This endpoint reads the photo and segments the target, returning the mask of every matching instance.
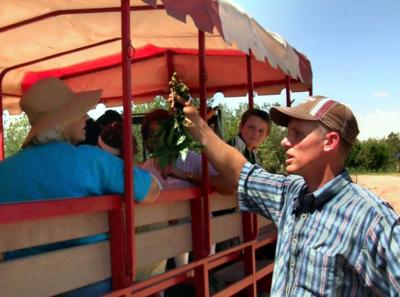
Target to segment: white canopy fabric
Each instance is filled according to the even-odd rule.
[[[168,76],[164,74],[166,70],[165,58],[155,55],[154,52],[168,49],[175,53],[173,58],[174,68],[185,82],[190,81],[189,85],[195,92],[197,85],[198,71],[195,59],[191,53],[198,48],[198,29],[205,31],[207,56],[206,61],[208,78],[207,85],[210,91],[225,91],[227,96],[238,96],[246,94],[246,81],[245,56],[240,56],[239,52],[247,53],[252,52],[255,71],[255,90],[260,94],[275,94],[280,92],[284,86],[285,74],[292,78],[292,91],[308,91],[312,86],[312,75],[311,64],[307,58],[292,47],[281,37],[264,29],[252,18],[229,0],[131,0],[131,40],[135,55],[134,61],[144,54],[147,58],[133,67],[132,83],[133,99],[136,103],[151,100],[155,94],[165,94],[167,90]],[[113,64],[121,52],[121,40],[120,0],[2,0],[0,7],[0,78],[3,77],[2,83],[3,107],[13,114],[20,112],[18,104],[20,95],[31,83],[42,77],[52,75],[62,77],[76,90],[104,88],[104,102],[110,105],[118,104],[121,96],[121,69]],[[218,81],[218,77],[227,77],[227,82]],[[177,53],[177,49],[184,49],[187,54]],[[242,67],[234,72],[234,65]],[[23,64],[42,59],[34,64]],[[104,67],[100,70],[95,70],[99,65]],[[230,87],[220,87],[224,84]]]

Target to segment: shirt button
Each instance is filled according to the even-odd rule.
[[[301,216],[302,219],[306,219],[308,215],[308,214],[303,213]]]
[[[289,288],[286,288],[286,295],[289,295]]]

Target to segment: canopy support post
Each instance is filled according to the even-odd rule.
[[[0,75],[0,114],[1,118],[0,123],[0,161],[3,160],[4,160],[4,148],[5,150],[4,141],[4,126],[3,122],[4,120],[3,115],[4,117],[3,103],[3,99],[2,86],[3,76]]]
[[[291,90],[291,84],[290,77],[286,75],[285,86],[286,84],[286,106],[289,107],[290,107],[292,102],[291,99],[290,88]]]
[[[252,70],[251,56],[252,54],[250,49],[248,55],[246,55],[247,76],[247,80],[248,96],[248,103],[249,109],[253,109],[254,107],[254,87],[253,83]]]
[[[209,199],[208,195],[209,191],[208,162],[206,155],[202,152],[202,186],[201,190],[202,196],[200,199],[195,199],[191,201],[192,224],[192,240],[193,252],[195,260],[199,260],[208,256],[210,252],[210,222]],[[199,84],[200,106],[200,113],[203,119],[207,121],[207,107],[206,88],[205,84],[206,80],[205,57],[205,33],[199,29],[198,34],[198,42],[199,50],[198,54],[199,62]],[[199,266],[194,269],[195,273],[194,280],[196,296],[209,296],[208,279],[208,273],[204,270],[204,266]]]
[[[130,28],[130,0],[121,0],[121,21],[122,43],[122,68],[123,96],[123,138],[125,147],[124,148],[124,179],[125,191],[124,195],[125,209],[126,247],[125,245],[126,255],[126,273],[125,286],[131,285],[135,277],[135,267],[136,263],[135,254],[135,248],[134,207],[135,207],[133,199],[134,195],[133,184],[133,177],[132,130],[132,105],[131,74],[131,51]]]

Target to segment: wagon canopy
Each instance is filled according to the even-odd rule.
[[[292,91],[308,91],[312,86],[312,73],[310,61],[278,35],[266,30],[240,8],[228,0],[131,0],[131,36],[133,60],[132,93],[134,102],[145,102],[153,99],[155,94],[166,94],[169,79],[168,62],[172,66],[196,93],[198,73],[195,57],[198,47],[198,29],[205,31],[208,96],[213,92],[222,91],[229,96],[239,96],[247,94],[247,78],[245,68],[246,54],[252,52],[255,91],[259,94],[278,94],[285,86],[285,77],[290,76]],[[117,104],[122,96],[120,63],[121,59],[121,27],[120,0],[59,0],[55,1],[35,0],[19,0],[17,1],[3,1],[0,7],[0,65],[1,93],[3,97],[3,107],[13,114],[20,112],[18,102],[23,91],[38,78],[49,76],[57,76],[66,80],[75,91],[99,88],[105,89],[103,101],[109,105]],[[233,64],[241,70],[234,73]]]

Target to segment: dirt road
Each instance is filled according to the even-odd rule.
[[[376,194],[384,200],[390,203],[395,210],[400,216],[400,175],[352,175],[353,181],[367,188]]]

